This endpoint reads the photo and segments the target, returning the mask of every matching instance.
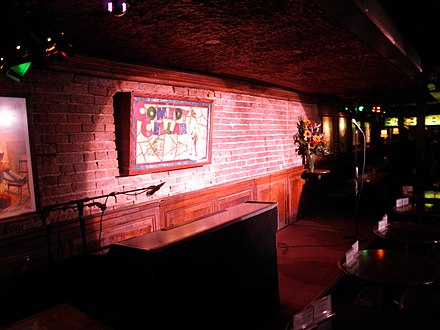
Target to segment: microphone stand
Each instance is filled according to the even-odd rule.
[[[360,181],[358,177],[357,156],[357,147],[355,153],[355,192],[356,199],[355,212],[355,234],[352,236],[346,236],[342,238],[351,242],[361,241],[365,241],[365,239],[359,239],[359,207],[362,190],[363,188],[366,159],[366,140],[365,135],[363,131],[357,123],[353,117],[352,122],[355,126],[357,130],[361,132],[363,139],[363,158],[361,171],[360,175]],[[357,131],[354,132],[357,134]]]
[[[95,202],[94,200],[103,198],[114,197],[121,194],[127,194],[134,193],[139,194],[145,192],[147,196],[151,196],[161,188],[166,183],[164,182],[160,183],[160,184],[142,188],[119,192],[113,192],[109,194],[81,199],[53,205],[50,205],[43,208],[40,218],[47,231],[48,251],[48,258],[51,263],[52,259],[52,252],[51,247],[52,243],[51,236],[51,224],[46,221],[51,211],[58,210],[65,211],[69,209],[77,209],[83,247],[83,253],[88,255],[88,250],[86,234],[86,228],[84,216],[84,208],[95,206],[101,209],[102,213],[106,210],[107,207],[105,203]]]

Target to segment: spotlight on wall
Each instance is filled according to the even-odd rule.
[[[128,3],[123,0],[109,0],[111,1],[107,1],[107,11],[115,16],[119,17],[123,16],[126,12],[128,8]]]

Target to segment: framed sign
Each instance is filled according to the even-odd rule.
[[[0,97],[0,204],[0,218],[4,218],[36,211],[34,186],[29,137],[28,117],[27,113],[26,102],[25,98],[7,97]]]
[[[212,103],[207,101],[157,98],[151,97],[135,96],[130,93],[119,93],[114,97],[116,121],[118,154],[121,173],[130,175],[171,170],[190,167],[201,166],[211,162],[211,119]]]

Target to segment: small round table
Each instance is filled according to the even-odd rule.
[[[407,243],[417,243],[433,245],[440,243],[440,227],[432,225],[422,223],[407,221],[395,221],[393,222],[388,222],[384,229],[379,230],[377,226],[373,230],[376,235],[383,238]]]
[[[406,205],[397,207],[396,205],[393,209],[393,212],[398,215],[412,219],[422,222],[437,222],[440,218],[440,204],[436,203],[417,202],[411,203]]]
[[[338,265],[341,271],[350,276],[355,277],[363,281],[374,284],[380,284],[382,287],[382,301],[384,305],[389,305],[392,301],[392,292],[394,288],[404,289],[409,287],[430,285],[440,280],[440,265],[431,259],[418,254],[410,253],[404,251],[380,249],[367,249],[358,251],[354,258],[353,262],[347,265],[345,261],[345,256],[339,260]]]
[[[418,286],[431,284],[440,280],[440,266],[430,259],[420,255],[396,250],[374,249],[359,250],[350,266],[345,263],[345,256],[341,258],[338,264],[339,268],[347,275],[354,276],[365,281],[380,284],[402,286]]]

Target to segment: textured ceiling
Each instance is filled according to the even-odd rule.
[[[262,0],[128,0],[129,7],[126,13],[119,17],[109,14],[102,0],[53,0],[44,2],[50,4],[52,17],[67,39],[73,46],[73,54],[88,55],[149,66],[202,73],[223,77],[234,77],[271,86],[279,86],[303,93],[352,97],[372,95],[377,96],[406,95],[420,77],[405,49],[396,52],[397,46],[383,35],[390,32],[392,25],[371,24],[371,21],[382,19],[375,7],[362,8],[376,1],[355,1]],[[367,20],[363,12],[372,14]],[[26,4],[32,1],[18,1]]]

